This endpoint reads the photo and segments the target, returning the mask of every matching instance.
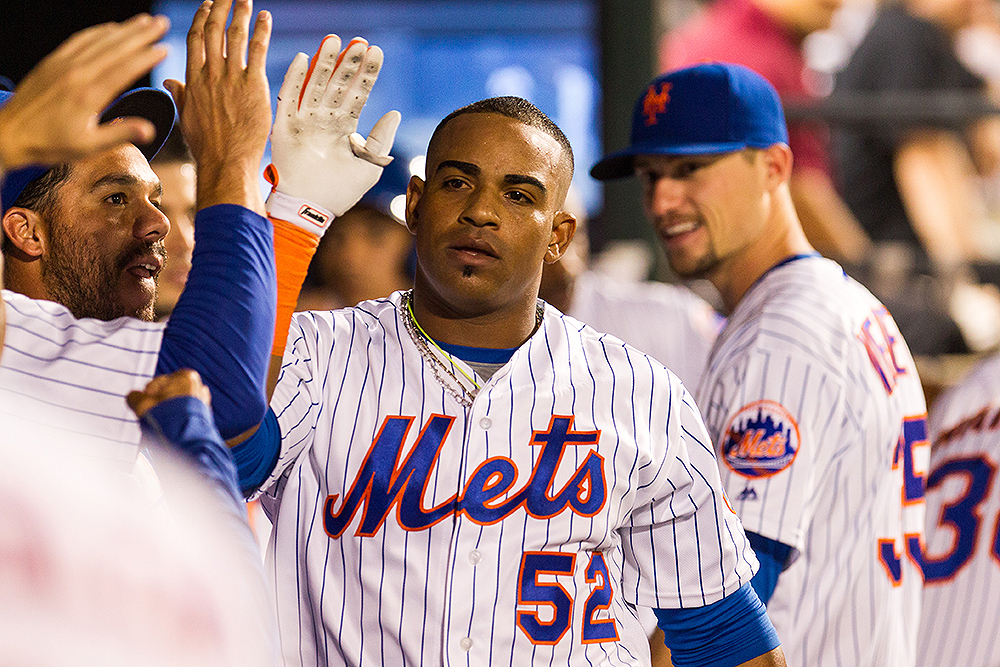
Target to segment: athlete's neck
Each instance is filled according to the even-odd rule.
[[[721,262],[719,267],[709,278],[719,292],[726,311],[731,313],[752,286],[770,269],[781,262],[796,255],[807,254],[815,252],[806,238],[793,208],[786,209],[782,206],[766,227],[767,231],[746,247]],[[792,207],[789,199],[788,206]]]
[[[460,308],[429,295],[429,291],[414,287],[412,302],[413,315],[425,334],[441,343],[477,348],[507,349],[519,347],[534,333],[537,321],[536,314],[537,297],[530,300],[497,308],[486,304],[479,304],[474,308]]]

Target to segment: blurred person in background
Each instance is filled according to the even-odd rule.
[[[983,115],[988,109],[986,81],[972,71],[957,57],[955,36],[992,13],[985,0],[899,0],[881,5],[871,26],[836,79],[833,96],[858,96],[876,115],[869,123],[844,126],[834,133],[840,188],[852,211],[880,250],[871,287],[893,307],[905,336],[917,353],[981,351],[1000,343],[1000,300],[994,287],[981,285],[973,266],[990,259],[980,238],[987,208],[975,174],[997,174],[1000,163],[1000,137],[996,120]]]
[[[164,238],[166,260],[158,278],[158,287],[154,306],[155,318],[160,321],[170,314],[182,292],[190,270],[194,241],[194,220],[197,209],[196,202],[196,178],[195,163],[185,143],[180,129],[175,125],[164,144],[149,165],[160,181],[163,190],[159,208],[170,222],[170,229]]]
[[[954,664],[969,667],[991,667],[1000,664],[1000,638],[994,630],[1000,621],[1000,609],[995,602],[1000,594],[1000,483],[996,473],[1000,460],[1000,355],[994,354],[979,364],[931,405],[928,422],[931,455],[926,494],[927,508],[923,564],[924,582],[921,622],[918,643],[918,667]]]
[[[808,69],[802,50],[803,39],[811,33],[828,28],[843,0],[715,0],[689,21],[663,37],[660,53],[660,67],[663,72],[704,61],[715,60],[741,64],[757,72],[775,87],[783,101],[802,102],[817,99],[821,87],[817,74]],[[829,132],[825,126],[812,122],[789,122],[789,145],[795,157],[789,187],[805,233],[816,250],[850,268],[864,264],[872,247],[868,237],[837,193],[830,159]]]

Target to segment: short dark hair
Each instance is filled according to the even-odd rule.
[[[572,147],[568,139],[558,126],[543,112],[534,105],[523,98],[512,96],[500,96],[486,99],[466,105],[448,114],[437,126],[432,134],[428,146],[428,154],[440,132],[451,120],[459,116],[472,113],[491,113],[507,117],[544,132],[556,140],[563,149],[569,163],[571,176],[574,168],[574,159]]]
[[[62,163],[51,168],[41,176],[26,185],[9,208],[14,207],[20,207],[34,211],[44,218],[51,220],[55,211],[57,190],[69,177],[72,166],[68,163]],[[5,234],[0,234],[2,241],[0,245],[0,252],[7,253],[12,245]]]

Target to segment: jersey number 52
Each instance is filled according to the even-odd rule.
[[[516,623],[534,644],[556,644],[562,639],[571,626],[574,602],[570,594],[558,581],[559,577],[565,576],[572,577],[575,571],[576,554],[557,552],[527,552],[522,555],[518,591],[518,607],[534,607],[530,610],[517,610]],[[614,618],[596,619],[599,611],[609,609],[612,598],[612,590],[607,567],[602,554],[594,552],[586,569],[586,583],[598,584],[592,591],[585,602],[581,640],[582,644],[619,640]],[[541,609],[548,610],[543,616]]]

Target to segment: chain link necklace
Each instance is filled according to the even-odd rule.
[[[436,341],[423,331],[416,319],[412,309],[413,289],[403,292],[402,301],[404,326],[421,355],[430,366],[437,382],[465,408],[470,408],[482,386],[458,364],[452,355],[442,349]],[[539,327],[544,316],[544,305],[540,301],[536,303],[536,320],[532,335]],[[454,373],[450,367],[457,369],[462,377]],[[447,365],[441,356],[448,361]]]

